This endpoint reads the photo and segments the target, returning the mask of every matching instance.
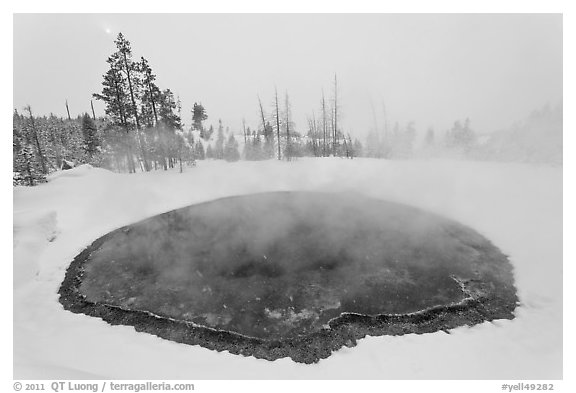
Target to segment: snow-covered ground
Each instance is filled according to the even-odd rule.
[[[146,174],[117,174],[86,166],[53,175],[49,183],[32,188],[18,187],[14,189],[14,287],[13,292],[14,378],[159,379],[506,379],[562,379],[562,169],[527,165],[446,161],[391,161],[360,159],[323,158],[298,160],[290,163],[273,161],[228,163],[204,160],[184,173],[160,171]],[[344,348],[314,365],[297,364],[287,358],[272,362],[211,351],[200,347],[177,344],[124,326],[111,326],[99,319],[65,311],[58,301],[57,291],[71,260],[96,238],[116,228],[162,212],[219,197],[273,190],[314,190],[351,191],[415,206],[455,219],[481,232],[509,256],[513,265],[521,304],[514,320],[489,323],[431,334],[396,337],[368,337],[353,348]]]

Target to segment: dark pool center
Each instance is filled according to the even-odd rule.
[[[259,343],[299,339],[329,331],[332,322],[350,315],[360,315],[375,318],[379,316],[417,315],[439,309],[459,315],[467,312],[465,305],[472,302],[480,314],[485,313],[485,319],[512,318],[517,299],[513,281],[512,268],[505,255],[476,231],[455,222],[421,210],[352,193],[294,192],[273,192],[225,198],[195,205],[162,214],[112,232],[93,244],[78,266],[76,290],[87,304],[101,305],[124,311],[133,311],[184,323],[191,328],[214,330],[254,339]],[[461,325],[479,323],[475,318],[462,317]],[[435,330],[454,327],[454,316],[446,327],[439,323]]]

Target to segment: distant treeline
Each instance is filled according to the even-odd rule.
[[[115,41],[117,50],[106,59],[110,69],[103,75],[102,92],[93,94],[93,98],[105,102],[105,116],[97,118],[92,108],[92,116],[86,113],[76,118],[62,118],[54,116],[35,116],[31,107],[27,106],[22,112],[14,109],[13,122],[13,181],[15,185],[33,185],[43,182],[50,172],[84,163],[120,172],[163,170],[178,167],[180,171],[200,160],[208,159],[239,160],[291,159],[307,156],[317,157],[336,156],[349,158],[366,157],[389,159],[406,159],[414,157],[449,157],[555,163],[562,163],[562,109],[545,107],[511,129],[486,137],[473,132],[469,120],[456,121],[451,129],[438,135],[430,128],[416,148],[417,132],[413,123],[388,127],[388,119],[384,116],[383,127],[378,127],[376,121],[363,144],[343,131],[339,123],[338,85],[335,75],[331,99],[326,99],[323,92],[317,109],[309,116],[305,133],[298,132],[292,118],[290,99],[287,91],[281,103],[276,90],[270,110],[266,111],[258,96],[259,123],[252,129],[243,122],[241,131],[232,132],[219,121],[217,128],[204,126],[208,116],[202,103],[193,104],[191,127],[183,128],[180,99],[169,89],[160,89],[156,83],[156,77],[147,59],[134,60],[130,42],[120,33]]]

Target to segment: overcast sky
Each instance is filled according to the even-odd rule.
[[[414,121],[420,133],[432,125],[437,131],[444,131],[457,119],[469,117],[474,130],[485,132],[505,128],[546,103],[559,104],[562,98],[562,17],[558,14],[477,15],[439,14],[274,14],[179,14],[57,14],[29,15],[17,14],[14,18],[14,107],[20,109],[29,103],[35,113],[65,115],[64,103],[67,98],[73,116],[90,109],[91,93],[100,92],[102,76],[107,70],[106,58],[115,50],[113,40],[120,30],[131,41],[134,55],[147,57],[161,88],[169,88],[181,97],[184,123],[191,124],[191,108],[194,102],[202,102],[209,116],[208,123],[216,124],[219,118],[233,130],[239,130],[244,117],[248,125],[256,126],[259,118],[257,95],[261,97],[266,110],[271,111],[275,85],[282,96],[288,90],[297,130],[306,133],[306,117],[319,112],[322,88],[329,99],[332,95],[334,73],[338,75],[341,124],[346,132],[363,137],[374,124],[374,112],[379,126],[383,124],[383,108],[385,104],[389,123]],[[97,115],[103,115],[104,104],[94,101]]]

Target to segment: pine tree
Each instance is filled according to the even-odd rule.
[[[195,146],[195,154],[198,160],[203,160],[206,158],[205,151],[204,147],[200,140],[197,140]]]
[[[226,161],[231,162],[238,161],[240,158],[240,154],[238,148],[238,143],[235,138],[233,134],[230,134],[229,138],[227,139],[226,144],[224,148],[224,157],[223,157]]]
[[[35,121],[32,112],[30,105],[29,105],[24,108],[28,111],[29,115],[29,135],[31,135],[30,140],[34,143],[36,150],[36,155],[37,155],[41,170],[44,175],[48,173],[48,171],[46,163],[46,159],[40,143],[40,138],[38,130],[36,127]]]
[[[142,109],[143,121],[148,127],[152,127],[156,126],[159,120],[157,110],[158,104],[161,99],[161,91],[155,83],[156,77],[153,73],[148,61],[142,56],[137,68],[142,76]]]
[[[214,154],[211,145],[208,145],[206,149],[206,159],[210,159],[214,158]]]
[[[116,57],[118,68],[123,72],[127,82],[130,101],[130,105],[128,107],[128,114],[134,118],[137,138],[145,170],[148,171],[150,170],[145,143],[141,133],[141,125],[138,112],[137,100],[139,97],[139,89],[141,83],[138,77],[139,65],[132,60],[132,51],[130,42],[124,38],[123,34],[119,33],[115,42],[117,48]]]
[[[224,157],[224,132],[221,120],[219,120],[219,125],[217,133],[217,137],[214,148],[214,158],[217,159],[223,159]]]
[[[322,99],[321,103],[322,111],[322,118],[323,140],[323,155],[324,157],[328,156],[327,138],[328,134],[327,135],[328,130],[327,125],[326,104],[325,99],[324,92],[322,89]]]
[[[267,159],[275,157],[274,134],[274,130],[271,124],[268,121],[265,128],[262,133],[264,138],[264,144],[262,150],[263,157],[260,159]]]
[[[361,143],[358,139],[355,139],[353,145],[354,156],[357,157],[363,157],[364,155],[363,147]]]
[[[278,155],[276,159],[281,160],[281,152],[280,123],[280,118],[279,107],[278,94],[276,88],[275,91],[275,118],[276,122],[277,140]]]
[[[33,148],[31,145],[23,144],[17,147],[13,145],[13,153],[15,157],[13,183],[15,185],[27,185],[32,186],[46,181],[45,175],[34,158]]]
[[[470,120],[466,119],[463,126],[459,120],[455,122],[451,130],[448,131],[446,135],[446,143],[447,147],[452,148],[459,150],[464,153],[468,153],[473,146],[476,140],[475,134],[470,127]]]
[[[106,106],[105,113],[112,122],[108,128],[107,126],[107,131],[115,130],[116,131],[123,130],[124,135],[112,138],[117,140],[118,144],[114,146],[114,150],[120,150],[115,154],[117,166],[121,166],[118,153],[125,154],[128,172],[135,173],[135,166],[132,150],[132,142],[130,132],[133,127],[129,114],[128,116],[130,104],[127,92],[128,90],[126,78],[122,75],[118,52],[108,57],[107,62],[109,66],[109,70],[103,75],[102,89],[101,93],[94,93],[93,97],[104,102]]]
[[[98,138],[96,125],[88,113],[85,113],[82,118],[82,132],[84,144],[85,151],[89,158],[92,158],[98,151],[98,147],[101,145]]]
[[[338,98],[337,81],[337,77],[335,73],[334,80],[334,91],[333,114],[333,155],[336,156],[337,143],[338,125]]]
[[[291,107],[288,94],[286,91],[285,98],[285,108],[284,112],[285,120],[284,124],[286,133],[285,157],[289,162],[296,153],[297,148],[292,146],[291,135],[291,128],[293,128],[292,118],[291,113]]]
[[[170,89],[166,89],[162,91],[161,98],[159,102],[158,115],[160,119],[159,123],[160,147],[161,150],[166,157],[166,160],[162,159],[164,170],[168,167],[172,168],[175,166],[178,155],[179,147],[180,146],[176,136],[176,130],[180,130],[182,128],[181,119],[178,113],[179,109],[179,105]]]
[[[435,143],[435,134],[434,129],[430,127],[427,131],[424,141],[425,148],[426,147],[432,147]]]
[[[207,142],[210,139],[214,132],[213,124],[212,126],[211,124],[209,128],[206,132],[205,130],[204,138]]]
[[[13,185],[22,185],[33,186],[46,180],[45,176],[39,164],[34,155],[34,149],[24,127],[24,119],[15,109],[13,116]]]
[[[206,136],[204,132],[204,128],[202,122],[208,119],[205,109],[202,104],[194,103],[192,113],[193,111],[192,121],[193,119],[192,129],[200,131],[200,137],[205,139]]]

